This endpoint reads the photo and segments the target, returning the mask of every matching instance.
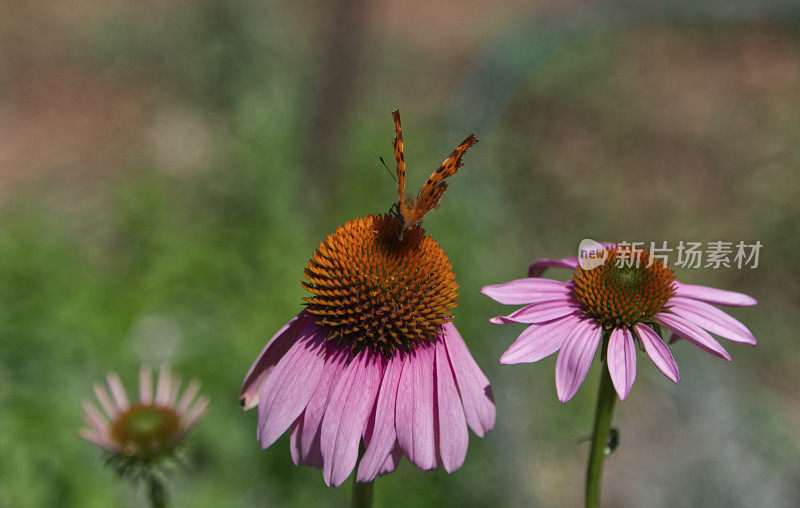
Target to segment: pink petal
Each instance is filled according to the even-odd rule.
[[[505,364],[532,363],[540,360],[554,353],[560,349],[570,332],[581,320],[576,316],[569,316],[563,319],[556,320],[542,325],[535,325],[527,328],[500,358],[500,363]]]
[[[559,353],[556,365],[556,387],[560,402],[566,402],[572,398],[582,383],[590,367],[602,334],[598,324],[585,320],[579,323],[564,343]]]
[[[180,376],[173,374],[171,377],[171,379],[168,396],[167,397],[167,406],[174,407],[176,403],[178,394],[180,393],[180,389],[182,380]]]
[[[323,460],[323,478],[328,486],[337,487],[345,481],[352,471],[357,461],[360,441],[370,415],[374,408],[385,366],[385,358],[366,349],[358,354],[345,369],[337,383],[323,419],[321,437],[321,448]]]
[[[302,423],[304,414],[301,414],[296,421],[292,424],[291,429],[289,446],[291,459],[296,466],[305,465],[322,468],[321,460],[318,464],[312,464],[311,461],[306,461],[302,455],[301,447],[302,433]]]
[[[662,312],[655,316],[656,321],[678,335],[709,353],[724,359],[731,361],[731,357],[723,347],[703,329],[691,322],[681,317],[671,314]]]
[[[210,406],[210,400],[206,395],[201,395],[194,404],[187,412],[181,423],[181,428],[187,431],[196,423],[206,415]]]
[[[88,425],[99,434],[106,434],[109,430],[109,422],[104,418],[91,401],[85,398],[82,402],[82,406],[85,412],[85,420]]]
[[[437,341],[435,349],[436,377],[436,388],[438,416],[438,447],[441,460],[445,470],[450,473],[460,468],[465,459],[468,446],[468,433],[463,406],[460,399],[455,380],[445,346],[442,341]]]
[[[100,402],[103,409],[108,416],[108,417],[112,419],[116,418],[118,411],[117,407],[113,404],[108,392],[104,386],[99,383],[94,383],[93,388],[95,393],[97,397]]]
[[[579,265],[578,257],[570,257],[558,260],[552,259],[540,259],[531,264],[529,268],[529,277],[540,277],[545,272],[547,268],[558,268],[576,270]]]
[[[524,278],[510,281],[506,283],[486,286],[481,289],[481,293],[491,298],[500,303],[510,305],[519,305],[533,303],[545,299],[552,299],[553,296],[568,295],[570,291],[566,283],[549,279],[545,279]]]
[[[200,382],[195,379],[190,381],[179,400],[176,406],[176,411],[179,415],[183,415],[187,410],[199,392],[200,388]]]
[[[308,320],[314,320],[303,311],[302,311],[276,333],[266,345],[250,368],[245,378],[239,393],[239,399],[243,409],[248,410],[259,404],[259,396],[263,382],[295,341],[298,331],[308,324]]]
[[[626,399],[634,382],[636,373],[636,354],[635,345],[633,337],[628,329],[623,327],[612,329],[608,345],[607,358],[607,363],[611,379],[621,401]]]
[[[366,449],[362,457],[357,474],[357,481],[364,483],[372,481],[381,471],[397,443],[397,436],[395,428],[395,415],[397,391],[404,365],[405,353],[398,352],[393,355],[386,368],[380,389],[374,414],[373,429],[368,439],[365,439]]]
[[[299,428],[297,432],[298,440],[297,451],[299,464],[322,468],[321,433],[322,423],[327,407],[339,380],[352,355],[349,349],[340,347],[333,341],[326,341],[326,358],[324,368],[316,389],[304,410],[301,421],[297,424]]]
[[[557,291],[547,292],[543,291],[536,294],[525,294],[525,296],[519,298],[520,300],[524,298],[527,301],[508,305],[514,305],[543,304],[549,302],[572,302],[572,292],[568,287],[563,291]],[[502,318],[494,318],[489,320],[490,323],[501,324],[507,323],[509,321],[503,321]],[[549,279],[537,279],[540,280],[551,280]]]
[[[684,284],[676,282],[676,296],[691,298],[714,304],[730,306],[751,306],[757,304],[757,300],[746,294],[703,286],[697,285]]]
[[[171,389],[170,382],[171,384],[171,373],[169,367],[165,364],[160,368],[156,387],[155,404],[162,407],[167,405]]]
[[[676,383],[680,380],[678,367],[668,347],[657,333],[646,325],[636,324],[634,330],[644,348],[645,352],[658,369],[667,377],[671,380]]]
[[[152,378],[152,373],[150,367],[146,365],[142,365],[140,368],[140,392],[139,397],[141,404],[150,405],[153,399]]]
[[[124,411],[128,409],[129,403],[126,392],[118,375],[112,371],[107,374],[107,382],[115,402],[120,411]]]
[[[540,303],[527,306],[507,316],[501,316],[488,320],[495,324],[518,323],[528,324],[543,323],[557,319],[578,312],[579,308],[577,304],[571,301],[566,297],[561,296],[560,300]]]
[[[275,442],[297,418],[303,411],[314,392],[323,371],[325,360],[325,342],[324,333],[314,322],[307,322],[299,332],[297,340],[278,363],[269,377],[264,381],[259,398],[258,409],[259,420],[258,435],[262,448],[266,448]]]
[[[756,339],[747,327],[731,316],[710,304],[697,300],[679,297],[674,297],[669,300],[670,311],[702,327],[710,332],[733,341],[753,345],[757,343]]]
[[[403,456],[402,450],[397,442],[394,448],[386,460],[383,466],[378,474],[379,476],[387,474],[392,472],[395,470]]]
[[[405,363],[398,388],[396,410],[396,429],[398,442],[408,459],[421,469],[426,470],[434,468],[436,464],[436,453],[434,435],[434,367],[433,346],[421,346],[405,357]]]
[[[107,434],[100,434],[94,430],[84,428],[78,429],[78,435],[82,438],[106,449],[119,452],[119,446],[114,442],[109,439]]]
[[[482,437],[494,427],[496,415],[491,388],[488,380],[475,361],[463,340],[455,327],[450,321],[442,325],[437,340],[444,341],[450,362],[454,372],[461,396],[468,425],[477,436]]]

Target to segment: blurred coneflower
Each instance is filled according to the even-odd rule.
[[[321,468],[326,485],[337,487],[345,481],[358,463],[354,496],[358,496],[358,483],[370,483],[376,476],[394,471],[403,455],[423,471],[443,467],[448,473],[457,470],[464,462],[468,445],[468,426],[480,437],[494,426],[495,412],[489,381],[478,367],[452,321],[459,291],[452,268],[441,246],[418,225],[423,214],[437,205],[446,186],[442,180],[460,168],[463,152],[477,140],[471,136],[449,156],[415,198],[403,195],[405,176],[399,118],[395,112],[396,130],[395,151],[401,200],[388,214],[362,217],[346,222],[323,240],[307,264],[302,285],[312,294],[304,299],[307,306],[269,341],[246,376],[239,397],[244,410],[258,406],[258,440],[265,449],[291,427],[290,450],[294,464]]]
[[[601,260],[584,270],[577,258],[543,259],[530,264],[529,278],[483,287],[482,293],[503,304],[526,306],[508,315],[491,318],[492,324],[521,323],[530,325],[500,358],[502,364],[532,363],[559,351],[556,366],[556,388],[559,399],[564,403],[572,398],[584,380],[600,345],[603,370],[597,404],[593,442],[587,479],[587,506],[597,506],[599,494],[599,479],[614,403],[614,389],[620,400],[627,399],[636,375],[636,342],[662,373],[675,383],[679,381],[678,367],[667,345],[661,337],[662,327],[672,332],[673,341],[682,338],[711,354],[730,361],[730,355],[710,333],[738,343],[756,345],[756,339],[747,327],[715,306],[751,306],[757,303],[755,299],[744,294],[707,287],[678,283],[672,270],[646,250],[610,244],[598,245],[594,259]],[[565,282],[540,278],[548,267],[574,270],[572,280]]]
[[[108,462],[121,476],[142,479],[149,482],[151,500],[155,506],[163,506],[164,494],[161,476],[164,470],[182,462],[179,447],[187,434],[209,409],[209,399],[204,395],[198,396],[200,384],[197,380],[191,381],[180,395],[181,379],[172,374],[167,366],[161,367],[154,393],[151,368],[142,365],[139,378],[139,400],[131,404],[118,374],[112,372],[107,375],[108,389],[100,383],[94,384],[94,391],[105,415],[89,400],[84,398],[83,405],[87,427],[79,430],[79,435],[84,439],[96,444],[109,452]]]

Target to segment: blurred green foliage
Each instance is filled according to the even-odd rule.
[[[382,41],[365,54],[364,83],[389,83],[378,91],[356,90],[334,135],[340,142],[328,168],[306,168],[310,115],[306,98],[316,89],[305,63],[314,61],[314,28],[304,25],[301,6],[283,11],[221,1],[147,9],[125,7],[98,17],[73,41],[76,65],[143,84],[147,103],[157,109],[182,108],[209,128],[213,154],[188,172],[171,171],[169,162],[142,149],[96,182],[54,178],[5,198],[0,226],[0,506],[139,506],[145,502],[141,492],[119,482],[102,467],[101,452],[77,437],[82,415],[80,402],[107,370],[117,370],[132,391],[139,364],[169,362],[184,378],[199,377],[214,407],[190,438],[194,466],[169,488],[177,506],[343,506],[349,501],[348,487],[326,489],[317,470],[292,466],[286,437],[264,452],[255,440],[256,414],[241,412],[236,399],[242,378],[269,336],[300,310],[302,268],[320,239],[346,219],[387,210],[395,198],[394,184],[377,162],[379,154],[389,161],[392,130],[389,111],[401,101],[411,188],[472,129],[481,138],[439,209],[424,224],[450,255],[463,291],[455,322],[493,383],[498,411],[498,427],[482,441],[471,436],[467,462],[458,473],[421,472],[404,462],[397,472],[376,482],[377,506],[574,505],[580,498],[585,445],[578,442],[590,429],[596,368],[572,403],[558,404],[553,384],[553,358],[536,365],[499,368],[496,360],[522,329],[490,326],[485,319],[507,311],[478,294],[480,286],[523,276],[533,258],[571,256],[582,237],[610,240],[761,240],[765,245],[758,270],[683,271],[681,279],[755,294],[759,307],[735,312],[762,340],[756,350],[730,345],[735,365],[725,365],[681,343],[674,347],[684,381],[674,388],[642,358],[633,394],[617,411],[622,443],[605,473],[610,506],[753,506],[789,506],[798,495],[797,374],[798,237],[800,137],[800,76],[796,32],[771,26],[633,29],[572,42],[519,74],[493,124],[447,124],[447,96],[472,84],[466,78],[428,95],[429,78],[407,77],[385,61],[415,61],[416,74],[441,72],[423,49]],[[774,62],[785,85],[731,81],[747,51]],[[511,48],[500,45],[469,64],[488,67]],[[535,23],[520,22],[520,45]],[[315,171],[332,174],[321,188]]]

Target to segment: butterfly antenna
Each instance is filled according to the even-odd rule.
[[[395,176],[388,167],[382,157],[379,157],[379,159],[384,168],[386,168],[387,171],[393,180],[397,183],[397,180]]]

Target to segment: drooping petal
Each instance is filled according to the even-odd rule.
[[[310,452],[303,452],[302,441],[310,441],[304,434],[305,431],[303,425],[305,413],[300,415],[291,428],[290,441],[290,455],[294,464],[298,466],[307,466],[314,467],[319,469],[323,469],[323,461],[319,444],[319,438],[313,440],[315,445]]]
[[[426,345],[405,356],[405,362],[398,387],[396,409],[396,424],[397,439],[403,451],[410,461],[422,470],[429,470],[436,466],[436,453],[434,435],[434,347]]]
[[[302,423],[304,414],[301,414],[296,421],[292,424],[291,429],[289,445],[290,451],[290,456],[293,462],[296,466],[305,465],[312,465],[304,461],[301,455],[301,447],[300,442],[302,438]],[[322,464],[320,460],[318,467],[322,468]]]
[[[698,285],[683,284],[675,281],[676,287],[676,296],[691,298],[718,305],[735,306],[751,306],[757,304],[757,300],[748,295],[741,293]]]
[[[326,359],[323,371],[314,393],[306,406],[299,424],[300,428],[297,433],[298,439],[298,458],[300,464],[318,467],[322,467],[321,434],[322,423],[330,400],[341,376],[352,356],[348,348],[339,346],[333,341],[327,341],[326,346]]]
[[[582,383],[590,367],[601,337],[601,331],[599,326],[592,322],[585,320],[577,325],[570,336],[565,341],[559,353],[556,365],[556,385],[558,397],[561,402],[566,402],[572,398]]]
[[[656,323],[657,322],[683,338],[699,347],[712,355],[731,361],[729,353],[712,337],[704,330],[695,324],[679,316],[670,313],[662,312],[655,316]]]
[[[396,443],[394,448],[387,458],[383,466],[378,474],[380,476],[393,472],[397,467],[400,461],[403,456],[403,452],[398,443]]]
[[[578,325],[581,319],[576,316],[569,316],[545,324],[531,326],[527,328],[500,358],[500,363],[505,364],[532,363],[540,360],[554,353],[560,349],[573,328]]]
[[[448,322],[441,326],[441,332],[437,339],[444,342],[456,379],[464,407],[466,420],[470,428],[477,436],[481,437],[494,427],[496,415],[490,383],[473,358],[469,350],[455,327],[452,323]]]
[[[534,262],[529,266],[529,277],[540,277],[545,272],[547,268],[558,268],[576,270],[579,265],[579,261],[577,257],[570,257],[557,260],[555,259],[541,259]]]
[[[393,355],[386,368],[381,385],[375,409],[371,435],[365,440],[366,450],[360,461],[356,480],[363,483],[372,481],[381,471],[397,443],[397,434],[395,428],[396,400],[399,384],[404,365],[404,359],[405,353],[399,352]]]
[[[614,329],[611,333],[608,345],[607,358],[607,363],[611,380],[622,402],[626,399],[634,382],[636,374],[636,353],[634,340],[632,335],[626,327],[619,327]]]
[[[644,348],[645,352],[658,369],[667,377],[671,380],[676,383],[680,380],[678,367],[668,347],[657,333],[646,325],[640,324],[635,324],[634,330]]]
[[[456,386],[454,374],[447,353],[446,347],[442,341],[437,341],[435,348],[436,378],[436,404],[438,412],[438,433],[437,437],[439,454],[445,470],[450,473],[460,468],[465,459],[468,446],[468,433],[463,406]]]
[[[327,486],[338,487],[347,479],[355,466],[358,456],[359,444],[368,419],[375,406],[376,398],[385,367],[385,358],[365,349],[356,356],[345,369],[337,383],[322,422],[321,441],[321,449],[323,460],[323,477]]]
[[[259,418],[258,435],[262,448],[267,448],[284,433],[303,411],[317,387],[318,382],[323,370],[325,359],[325,342],[324,333],[314,322],[307,322],[299,332],[297,339],[264,382],[259,396],[258,411]]]
[[[754,345],[758,342],[751,331],[743,324],[731,316],[710,304],[698,300],[680,297],[674,297],[669,301],[670,311],[700,326],[710,332],[733,341],[750,345]]]
[[[514,280],[501,284],[484,286],[481,290],[481,293],[500,303],[510,305],[518,305],[527,304],[539,301],[543,299],[550,299],[554,296],[565,295],[569,295],[569,289],[566,283],[550,279],[523,278]]]
[[[295,341],[298,332],[311,318],[303,311],[296,316],[278,331],[269,341],[250,368],[242,384],[239,395],[239,399],[243,409],[248,410],[259,404],[259,396],[263,382]]]
[[[561,296],[559,300],[533,304],[516,311],[506,316],[501,316],[488,320],[492,323],[496,324],[517,323],[530,324],[543,323],[564,317],[570,314],[576,313],[580,310],[578,305],[565,296]]]

